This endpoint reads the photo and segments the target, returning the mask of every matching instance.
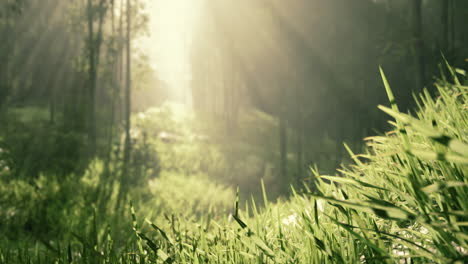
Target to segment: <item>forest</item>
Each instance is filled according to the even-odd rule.
[[[0,264],[61,263],[271,263],[468,263],[468,0],[39,0],[0,0]]]

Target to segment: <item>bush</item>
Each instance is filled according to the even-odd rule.
[[[52,174],[63,176],[67,175],[82,167],[83,155],[85,137],[79,133],[63,131],[61,127],[55,126],[45,122],[29,122],[27,123],[15,120],[12,118],[0,136],[0,159],[3,163],[3,167],[8,167],[12,178],[34,179],[38,178],[41,173]]]

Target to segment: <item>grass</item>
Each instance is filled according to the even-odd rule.
[[[347,147],[354,164],[340,169],[340,177],[320,174],[314,169],[315,178],[301,190],[293,190],[293,196],[287,201],[270,202],[263,187],[263,205],[259,206],[253,199],[241,205],[238,191],[231,214],[208,210],[198,216],[182,213],[189,208],[196,207],[197,202],[187,194],[187,209],[183,203],[160,213],[150,214],[148,207],[139,210],[140,203],[128,208],[133,223],[127,227],[130,231],[127,243],[118,247],[110,229],[97,229],[96,220],[92,221],[90,231],[80,234],[66,242],[54,243],[48,247],[41,245],[10,248],[6,246],[0,246],[0,263],[461,263],[468,263],[468,182],[466,177],[468,160],[467,130],[468,120],[466,100],[468,88],[453,73],[454,84],[443,81],[437,81],[438,96],[432,99],[427,92],[415,97],[419,109],[412,115],[399,112],[390,88],[382,73],[392,107],[378,106],[394,119],[391,123],[395,128],[384,135],[367,138],[367,151],[362,154],[355,154]],[[158,181],[166,181],[168,185],[181,185],[189,179],[172,180],[163,177]],[[176,186],[165,186],[179,190]],[[226,197],[233,197],[226,192]]]

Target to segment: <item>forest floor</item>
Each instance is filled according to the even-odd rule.
[[[2,206],[0,229],[4,235],[0,240],[0,263],[466,263],[468,259],[467,215],[468,183],[466,176],[468,160],[466,100],[468,96],[468,89],[459,83],[451,84],[442,81],[438,83],[439,96],[433,100],[428,94],[421,94],[418,100],[419,109],[414,117],[399,112],[396,104],[380,108],[394,119],[395,129],[385,134],[367,139],[368,150],[359,156],[347,148],[353,164],[340,169],[340,176],[323,175],[313,168],[310,183],[301,188],[288,187],[292,196],[271,201],[268,188],[284,188],[285,182],[275,184],[273,175],[267,176],[260,161],[269,157],[273,165],[278,153],[273,150],[254,149],[259,145],[267,145],[275,141],[274,120],[256,117],[250,120],[263,120],[265,130],[236,135],[238,144],[224,144],[226,139],[214,137],[224,126],[207,127],[208,122],[195,122],[191,114],[170,105],[134,116],[135,129],[134,162],[143,160],[147,162],[133,164],[132,177],[124,183],[133,187],[128,192],[129,201],[116,210],[118,189],[123,187],[118,179],[108,180],[118,174],[119,163],[96,159],[81,177],[48,177],[41,175],[32,183],[16,179],[0,186]],[[253,190],[236,192],[228,185],[253,186],[259,195],[244,197]],[[241,119],[244,127],[249,125],[249,115]],[[387,86],[390,102],[394,101],[391,91]],[[256,153],[248,158],[241,153]],[[221,177],[214,181],[213,174]]]

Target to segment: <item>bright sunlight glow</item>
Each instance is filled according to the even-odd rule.
[[[142,37],[137,44],[150,58],[151,65],[157,72],[159,78],[167,83],[170,87],[171,91],[176,97],[188,102],[190,87],[189,85],[191,77],[190,60],[190,45],[200,5],[201,0],[146,0],[147,11],[150,19],[149,24],[149,36]]]

